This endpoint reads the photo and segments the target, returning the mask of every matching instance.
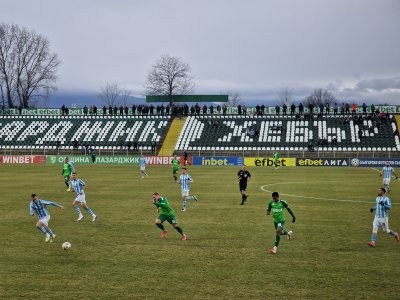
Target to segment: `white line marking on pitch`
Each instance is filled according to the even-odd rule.
[[[327,201],[343,202],[358,203],[376,203],[374,202],[366,201],[362,201],[343,199],[322,198],[321,197],[301,196],[290,194],[288,194],[280,193],[280,195],[288,196],[292,197],[310,199],[320,200]],[[277,185],[298,184],[312,183],[316,183],[337,182],[345,182],[343,181],[309,181],[307,182],[292,182],[274,183],[261,186],[261,190],[265,191],[266,192],[274,192],[263,188],[268,186]]]

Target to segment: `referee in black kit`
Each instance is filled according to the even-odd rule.
[[[246,166],[244,165],[243,164],[242,170],[239,171],[237,175],[239,180],[239,184],[240,192],[242,196],[242,201],[240,205],[244,205],[244,204],[246,201],[248,196],[246,195],[247,183],[250,179],[251,175],[249,171],[246,170]]]

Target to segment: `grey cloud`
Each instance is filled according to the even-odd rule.
[[[357,88],[364,91],[369,90],[381,91],[391,89],[400,89],[400,77],[396,77],[392,78],[383,78],[367,80],[362,80],[356,84]]]

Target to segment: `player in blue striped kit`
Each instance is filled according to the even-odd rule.
[[[386,191],[386,192],[390,192],[390,184],[392,172],[395,176],[397,180],[398,178],[398,177],[393,168],[393,167],[390,166],[390,162],[386,162],[386,164],[382,169],[380,176],[382,177],[383,175],[383,184]]]
[[[379,227],[382,227],[383,231],[391,235],[398,241],[400,240],[399,234],[389,229],[389,221],[388,223],[389,212],[391,208],[391,204],[390,200],[386,195],[386,191],[383,187],[378,190],[378,196],[376,199],[376,206],[370,209],[371,214],[375,210],[375,217],[373,223],[373,229],[372,233],[371,240],[368,244],[369,246],[374,247],[376,246],[376,237]]]
[[[143,180],[144,176],[148,176],[148,175],[145,170],[146,166],[146,160],[142,155],[139,160],[139,164],[141,173],[141,177]]]
[[[196,196],[189,196],[190,188],[190,183],[193,183],[193,181],[192,177],[188,174],[187,175],[187,170],[186,168],[182,168],[182,174],[180,175],[179,182],[181,185],[182,203],[182,207],[181,211],[186,211],[186,209],[187,201],[192,200],[198,201]]]
[[[92,221],[94,222],[95,221],[97,217],[94,213],[87,205],[85,198],[85,189],[86,185],[85,184],[81,179],[77,178],[76,172],[72,173],[72,177],[71,184],[73,189],[77,196],[73,202],[72,204],[74,208],[74,209],[78,215],[78,217],[77,221],[81,221],[84,217],[84,216],[81,211],[79,205],[81,205],[92,217]]]
[[[37,221],[36,226],[46,237],[44,242],[53,242],[56,236],[53,232],[49,227],[48,223],[50,219],[50,215],[45,206],[51,205],[57,207],[64,211],[64,207],[54,202],[41,199],[40,200],[36,194],[32,194],[31,197],[32,199],[30,203],[30,215],[32,216],[36,214],[38,218],[38,223]]]

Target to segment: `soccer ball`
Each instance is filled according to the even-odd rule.
[[[71,248],[71,243],[67,242],[65,242],[62,244],[62,248],[65,250],[67,250]]]

